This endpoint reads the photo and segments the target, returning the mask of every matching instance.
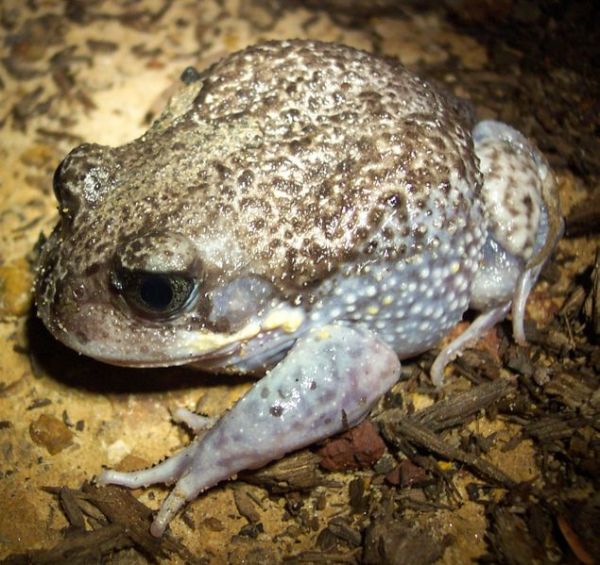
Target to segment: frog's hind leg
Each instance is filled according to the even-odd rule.
[[[356,424],[367,415],[371,407],[399,378],[400,363],[394,351],[372,333],[343,325],[327,325],[310,331],[298,339],[286,357],[259,381],[201,439],[196,439],[186,450],[152,469],[138,473],[105,472],[101,478],[102,483],[115,483],[133,487],[170,479],[169,462],[175,459],[179,480],[161,507],[150,530],[155,535],[161,535],[170,521],[181,508],[201,492],[223,480],[233,477],[241,470],[257,468],[290,452],[330,436]]]
[[[526,341],[523,326],[527,298],[543,267],[553,252],[564,231],[564,223],[560,210],[556,181],[545,158],[533,144],[517,130],[501,122],[486,120],[477,124],[473,132],[476,153],[480,161],[480,169],[484,178],[482,197],[490,223],[488,240],[489,246],[497,245],[496,254],[505,254],[502,259],[486,257],[486,265],[493,260],[498,264],[511,262],[509,271],[502,273],[493,269],[488,272],[483,269],[474,289],[473,306],[483,311],[492,303],[512,301],[513,333],[517,341],[523,345]],[[505,287],[495,296],[486,295],[485,287],[491,285],[491,278],[506,280]]]
[[[554,250],[563,232],[563,222],[560,212],[555,180],[545,159],[535,146],[517,130],[501,122],[486,120],[477,124],[472,134],[483,180],[481,196],[489,223],[487,239],[483,247],[480,265],[472,285],[470,307],[482,312],[467,331],[447,346],[436,359],[432,368],[432,380],[437,387],[443,383],[443,368],[470,343],[475,341],[506,316],[512,307],[513,334],[518,343],[525,343],[524,323],[525,307],[528,296],[544,265]]]

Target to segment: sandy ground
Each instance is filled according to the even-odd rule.
[[[29,3],[7,0],[0,4],[2,59],[9,62],[0,68],[0,342],[0,557],[59,544],[67,521],[55,497],[40,489],[47,486],[79,486],[106,466],[128,468],[155,462],[188,442],[188,435],[170,421],[170,408],[184,406],[217,416],[230,406],[251,384],[243,379],[206,377],[182,369],[153,371],[116,369],[80,357],[54,342],[36,321],[31,307],[32,270],[30,260],[40,233],[48,234],[56,220],[56,205],[52,192],[52,172],[65,154],[78,143],[88,141],[114,146],[132,140],[146,130],[148,116],[159,113],[185,66],[204,67],[225,54],[263,39],[312,38],[338,42],[396,57],[414,70],[449,67],[444,78],[455,92],[469,96],[451,71],[453,65],[468,71],[484,70],[490,56],[487,47],[455,28],[438,13],[408,10],[402,15],[373,15],[354,27],[350,18],[296,5],[284,9],[275,2],[240,2],[235,0],[167,3],[117,1],[70,3],[49,0]],[[215,488],[195,501],[187,510],[188,523],[178,517],[171,530],[191,552],[211,562],[248,562],[265,547],[280,559],[315,547],[319,532],[332,516],[344,514],[353,473],[331,473],[337,489],[314,489],[306,505],[313,526],[293,529],[284,497],[270,496],[262,487],[241,485],[256,501],[263,529],[255,538],[236,534],[249,522],[236,510],[231,483]],[[441,536],[452,534],[454,541],[442,556],[443,563],[465,563],[485,553],[486,520],[481,506],[467,501],[457,510],[431,512],[429,526]],[[495,434],[495,446],[489,456],[514,479],[535,481],[539,473],[530,440],[524,441],[508,455],[500,448],[511,439],[511,426],[483,419],[473,423],[483,435]],[[572,273],[592,263],[595,243],[581,240],[562,244]],[[586,192],[581,180],[563,171],[561,175],[561,196],[567,209],[585,198]],[[565,270],[552,293],[543,282],[533,302],[558,306],[570,279]],[[134,493],[146,504],[155,509],[167,491],[159,487]],[[144,562],[142,557],[132,552],[115,560]],[[535,316],[544,323],[547,308]],[[152,18],[164,5],[168,8],[160,17]],[[469,482],[457,480],[459,491]]]

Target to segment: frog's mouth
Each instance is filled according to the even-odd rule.
[[[176,337],[175,342],[171,348],[167,348],[160,354],[153,357],[151,353],[139,357],[126,359],[96,355],[92,353],[89,355],[100,361],[117,365],[143,368],[160,367],[191,364],[207,369],[211,367],[220,368],[231,364],[231,360],[240,358],[244,345],[261,332],[260,324],[252,324],[235,333],[228,334],[203,331],[191,332],[182,332]]]
[[[112,365],[133,368],[156,368],[185,365],[193,365],[199,368],[204,368],[208,370],[212,367],[221,367],[225,360],[235,357],[243,347],[243,343],[232,343],[217,350],[202,355],[184,354],[179,358],[161,356],[159,357],[138,359],[134,358],[128,359],[118,358],[113,356],[99,355],[91,351],[88,353],[81,351],[81,353],[94,359],[100,362]]]
[[[204,330],[189,331],[175,328],[140,328],[131,332],[119,332],[119,326],[112,326],[108,319],[104,318],[101,325],[91,322],[91,317],[86,317],[85,324],[71,319],[68,327],[55,317],[50,324],[43,318],[46,325],[55,338],[79,353],[104,363],[118,366],[142,368],[153,368],[193,364],[199,367],[224,367],[231,364],[231,360],[242,358],[245,345],[261,332],[260,324],[252,324],[233,334],[215,333]]]
[[[262,372],[280,358],[293,344],[304,328],[303,317],[295,313],[278,313],[269,315],[264,319],[251,321],[237,331],[230,333],[213,332],[205,328],[187,329],[171,324],[144,326],[138,321],[120,315],[106,303],[86,303],[70,309],[46,307],[38,308],[40,316],[53,336],[70,348],[95,360],[112,365],[136,368],[153,368],[188,365],[211,372],[230,371],[249,373]]]

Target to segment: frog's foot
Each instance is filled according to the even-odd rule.
[[[557,218],[549,218],[549,224],[544,245],[540,248],[538,252],[531,257],[526,265],[517,282],[512,303],[512,317],[513,335],[516,342],[521,345],[525,345],[527,342],[524,329],[525,308],[528,297],[544,266],[556,247],[564,232],[564,221],[562,217],[558,216]],[[553,213],[559,214],[556,210]]]
[[[131,488],[136,488],[145,487],[153,484],[160,483],[171,484],[177,480],[188,467],[194,455],[197,446],[194,441],[192,444],[175,455],[170,457],[161,463],[149,469],[131,472],[122,472],[111,470],[106,470],[101,473],[96,480],[96,483],[100,485],[115,484]]]
[[[171,484],[178,479],[189,465],[196,448],[197,440],[187,448],[150,469],[134,472],[122,472],[107,470],[101,473],[97,480],[97,484],[117,484],[131,488],[138,488],[157,483]],[[186,424],[195,434],[208,429],[214,425],[217,419],[198,415],[184,408],[176,408],[171,415],[175,422]]]
[[[153,535],[160,536],[170,521],[183,506],[203,491],[245,469],[258,468],[290,452],[328,437],[356,424],[367,415],[372,406],[399,378],[400,364],[395,352],[371,333],[341,325],[332,325],[312,330],[298,340],[284,360],[259,381],[201,438],[196,438],[188,448],[151,469],[132,473],[103,472],[100,483],[116,483],[133,488],[178,479],[176,486],[160,508],[151,529]]]

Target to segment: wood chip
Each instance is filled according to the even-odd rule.
[[[246,471],[239,474],[239,478],[247,482],[261,486],[274,493],[280,494],[296,490],[309,490],[320,485],[333,484],[327,480],[319,470],[320,457],[307,450],[303,450],[263,468],[253,472]]]
[[[589,325],[593,334],[596,338],[600,337],[600,247],[597,251],[594,268],[591,276],[592,280],[592,289],[586,299],[584,305],[584,313],[589,322]]]
[[[398,445],[398,437],[402,438],[419,447],[431,452],[444,459],[451,461],[457,461],[464,464],[476,474],[488,481],[509,488],[516,484],[511,478],[494,465],[479,457],[451,445],[423,426],[407,418],[402,418],[400,414],[396,415],[397,419],[388,413],[386,417],[386,421],[382,422],[382,430],[387,440],[394,444]]]
[[[423,564],[433,563],[441,558],[447,541],[436,540],[430,532],[410,527],[405,522],[394,519],[391,513],[387,513],[374,520],[365,533],[364,552],[362,562],[366,565],[378,565],[383,563],[397,565],[411,565],[416,563]]]
[[[234,502],[239,513],[251,523],[256,523],[260,521],[260,513],[257,511],[255,503],[249,496],[246,487],[238,484],[234,489],[233,493],[234,495]]]
[[[191,563],[201,563],[186,548],[168,534],[158,538],[151,535],[149,530],[152,519],[153,511],[137,500],[129,490],[112,486],[99,488],[85,483],[80,490],[63,487],[44,487],[45,491],[59,496],[61,506],[71,526],[63,540],[51,549],[34,551],[9,557],[6,563],[55,563],[66,562],[77,565],[103,561],[105,557],[125,548],[134,548],[153,561],[159,558],[167,558],[171,555],[177,555],[185,561]]]
[[[508,395],[510,391],[514,391],[515,383],[507,379],[499,379],[476,387],[464,393],[446,398],[416,413],[413,417],[414,422],[419,424],[434,432],[438,432],[448,428],[464,424],[471,418],[498,400]]]

